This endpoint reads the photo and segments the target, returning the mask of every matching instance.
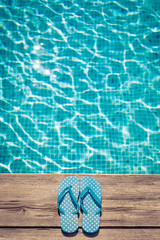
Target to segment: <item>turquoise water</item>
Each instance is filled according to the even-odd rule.
[[[1,0],[0,5],[0,173],[97,173],[120,174],[160,174],[160,16],[160,4],[158,0],[119,0],[115,1],[93,0],[32,0],[28,1],[22,0]]]

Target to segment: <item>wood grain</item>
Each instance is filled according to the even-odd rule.
[[[0,174],[0,226],[30,226],[37,227],[35,226],[50,227],[60,227],[60,219],[57,210],[57,196],[58,186],[62,179],[70,175],[55,174],[49,175],[37,174],[33,175],[25,174]],[[96,178],[100,183],[102,187],[102,207],[101,226],[160,226],[160,175],[89,175]],[[81,226],[81,215],[80,213],[79,226]],[[83,175],[77,175],[80,181]]]
[[[42,229],[37,228],[33,229],[19,229],[7,228],[3,229],[4,228],[0,229],[0,240],[23,240],[21,239],[30,240],[60,240],[69,239],[69,237],[64,236],[61,231],[60,229],[46,229],[48,228]],[[109,229],[101,229],[96,237],[93,237],[97,240],[129,240],[159,240],[160,238],[160,229]],[[92,239],[89,237],[84,235],[82,231],[82,229],[80,229],[77,235],[70,237],[71,239],[80,240],[86,240]]]

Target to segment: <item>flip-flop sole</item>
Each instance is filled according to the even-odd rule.
[[[82,222],[82,228],[84,232],[91,234],[95,233],[99,230],[100,220],[100,213],[96,215],[95,214],[99,209],[97,205],[94,202],[90,194],[87,194],[83,201],[83,204],[88,213],[86,215],[83,211]],[[96,179],[89,177],[84,177],[81,179],[80,186],[80,192],[81,192],[88,186],[91,188],[100,200],[101,202],[102,195],[102,191],[101,187],[99,183]]]
[[[63,200],[61,204],[61,208],[64,210],[65,214],[66,215],[60,214],[61,222],[61,230],[67,233],[72,233],[77,231],[78,229],[78,215],[72,213],[76,210],[73,202],[70,195],[68,191],[68,193],[66,193]],[[59,186],[58,191],[58,195],[62,194],[61,193],[66,187],[71,185],[72,187],[72,191],[74,195],[78,202],[79,192],[79,181],[77,177],[73,176],[69,177],[68,177],[63,180],[62,181]]]

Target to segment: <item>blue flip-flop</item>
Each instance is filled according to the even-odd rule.
[[[60,184],[58,190],[58,196],[57,205],[60,213],[61,223],[61,230],[67,233],[72,233],[77,231],[78,229],[78,217],[79,207],[78,203],[79,193],[79,181],[77,177],[73,176],[72,176],[64,179]]]
[[[101,187],[98,181],[95,179],[87,176],[82,178],[80,184],[80,205],[83,213],[82,220],[82,228],[84,232],[91,234],[95,233],[99,230],[100,220],[100,215],[102,207],[101,202],[102,196],[102,192]]]

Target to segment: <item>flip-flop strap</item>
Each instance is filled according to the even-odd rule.
[[[94,202],[99,208],[97,212],[94,214],[96,215],[100,213],[102,208],[101,201],[97,196],[93,190],[88,186],[85,188],[84,188],[80,195],[80,205],[84,213],[87,214],[88,212],[84,206],[83,203],[83,201],[88,194],[90,194]]]
[[[65,214],[65,213],[61,206],[60,206],[62,202],[63,201],[66,194],[69,193],[73,202],[73,203],[76,207],[77,210],[72,213],[73,214],[77,214],[79,211],[79,205],[76,198],[73,193],[72,189],[70,188],[73,186],[67,186],[59,195],[58,197],[57,204],[59,210],[64,216]]]

